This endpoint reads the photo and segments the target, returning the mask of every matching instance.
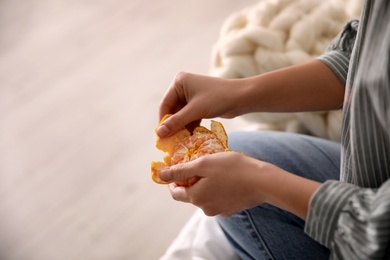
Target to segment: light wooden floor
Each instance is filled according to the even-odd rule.
[[[1,0],[0,5],[0,259],[4,260],[135,259],[158,259],[194,210],[194,206],[173,202],[166,187],[155,184],[150,180],[149,166],[151,160],[159,160],[163,155],[154,148],[154,128],[157,123],[158,103],[175,73],[180,70],[208,73],[211,47],[216,40],[223,21],[232,12],[253,4],[255,0],[234,1],[228,0],[159,0],[150,2],[141,0],[118,1],[62,0]],[[228,132],[240,128],[240,121],[225,122]]]

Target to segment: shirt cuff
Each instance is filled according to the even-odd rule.
[[[312,197],[309,204],[309,209],[304,232],[320,243],[329,248],[331,248],[339,216],[348,199],[355,193],[357,192],[359,188],[351,184],[335,181],[327,181],[319,187]]]
[[[333,51],[329,51],[322,55],[316,58],[316,59],[321,61],[327,65],[334,73],[342,83],[345,87],[347,78],[349,65],[349,61],[350,61],[347,55],[347,54],[342,51],[338,50],[331,50]]]

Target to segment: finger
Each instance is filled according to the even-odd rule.
[[[167,114],[173,114],[180,110],[183,106],[185,106],[187,102],[185,96],[183,86],[183,81],[184,75],[185,73],[180,72],[175,75],[175,76],[171,83],[160,104],[159,113],[160,120]]]
[[[187,105],[164,121],[157,129],[157,133],[160,137],[164,137],[169,136],[183,129],[188,126],[190,126],[189,129],[191,131],[194,129],[195,125],[198,126],[200,122],[199,118],[195,117],[193,112],[192,105]]]
[[[168,186],[172,197],[174,200],[188,203],[190,202],[189,197],[187,192],[187,188],[182,186],[178,186],[178,185],[174,183],[170,183]]]
[[[166,93],[163,98],[160,104],[159,109],[159,120],[160,120],[167,114],[173,114],[180,110],[186,103],[181,100],[182,97],[178,96],[178,94],[176,91],[174,86],[171,86]]]
[[[190,162],[182,163],[166,168],[162,169],[159,175],[159,176],[163,181],[170,182],[176,182],[186,180],[196,175],[193,171],[193,166],[192,168],[193,161]]]

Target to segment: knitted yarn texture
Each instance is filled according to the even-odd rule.
[[[210,74],[214,76],[228,78],[238,78],[249,77],[308,61],[323,54],[332,40],[342,29],[347,22],[359,17],[362,5],[362,0],[261,0],[257,4],[231,14],[223,23],[218,40],[213,47]],[[338,141],[340,140],[341,126],[341,111],[320,112],[286,113],[254,113],[245,115],[242,117],[254,124],[258,129],[267,129],[303,133]]]

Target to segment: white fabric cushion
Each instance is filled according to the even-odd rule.
[[[213,47],[211,69],[210,74],[217,77],[234,78],[250,77],[274,70],[308,61],[322,54],[335,36],[340,32],[347,21],[359,17],[363,0],[261,0],[258,4],[236,12],[230,15],[225,21],[221,29],[219,38]],[[337,141],[340,141],[341,125],[341,111],[332,111],[328,112],[290,113],[256,113],[242,116],[247,120],[257,125],[258,130],[265,128],[275,130],[304,133]]]
[[[239,257],[234,252],[231,246],[227,240],[216,220],[214,217],[208,217],[199,209],[193,215],[167,250],[160,260],[222,260],[220,259],[229,260],[239,260]]]

